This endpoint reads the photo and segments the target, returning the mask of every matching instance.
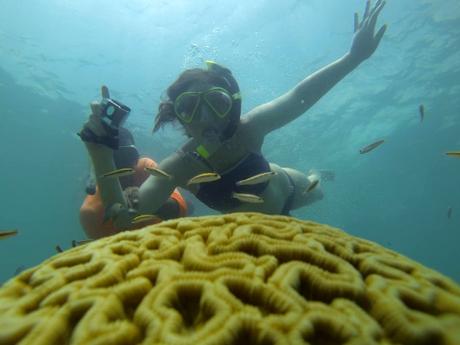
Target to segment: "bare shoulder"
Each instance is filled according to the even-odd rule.
[[[241,122],[240,127],[237,134],[238,138],[237,139],[252,151],[256,151],[260,150],[264,140],[265,133],[259,129],[257,125],[257,121],[254,121],[254,118],[250,116],[251,112],[246,114],[242,119],[241,117]]]
[[[202,163],[196,159],[194,159],[190,152],[180,149],[164,159],[159,163],[158,168],[172,177],[175,185],[185,188],[188,181],[193,177],[201,173],[206,171],[206,167],[204,167]]]

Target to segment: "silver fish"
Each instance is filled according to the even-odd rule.
[[[17,229],[13,229],[13,230],[0,231],[0,239],[4,239],[15,236],[18,234],[18,230]]]
[[[271,179],[276,173],[277,172],[272,171],[268,171],[270,172],[261,173],[240,181],[236,182],[236,186],[253,185],[263,183]]]
[[[144,170],[150,174],[154,176],[162,178],[166,178],[171,179],[172,177],[171,175],[160,169],[155,167],[145,167]]]
[[[450,219],[452,215],[452,207],[449,207],[447,211],[447,218]]]
[[[384,143],[384,140],[379,140],[371,144],[364,147],[365,148],[360,149],[360,154],[363,154],[369,152],[379,146],[383,143]]]
[[[220,179],[221,177],[219,174],[215,173],[202,173],[191,178],[187,183],[187,185],[203,183],[212,182]]]
[[[444,153],[449,156],[454,157],[460,158],[460,151],[452,151]]]
[[[86,240],[75,241],[77,240],[72,240],[72,247],[75,247],[89,243],[95,240],[91,239],[84,239]]]
[[[232,195],[232,197],[237,199],[243,202],[252,203],[262,203],[264,202],[263,198],[253,194],[239,193],[233,192]]]
[[[117,178],[131,175],[135,173],[135,170],[132,168],[120,168],[122,169],[117,169],[104,174],[100,175],[100,178]]]
[[[161,221],[161,220],[162,219],[155,215],[145,214],[143,215],[139,215],[133,218],[134,219],[130,222],[133,224],[136,224],[148,221],[154,221],[152,220]]]

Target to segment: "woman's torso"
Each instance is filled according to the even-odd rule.
[[[269,164],[261,154],[261,147],[263,143],[263,138],[257,138],[251,134],[243,120],[233,136],[215,148],[211,148],[209,156],[205,157],[197,152],[200,144],[192,139],[181,148],[181,156],[184,164],[183,169],[187,169],[188,179],[199,174],[209,172],[217,172],[222,178],[214,182],[204,183],[195,185],[183,186],[193,193],[199,199],[209,207],[222,212],[252,211],[272,213],[277,213],[280,206],[278,201],[274,200],[273,188],[268,188],[269,182],[254,185],[237,187],[235,183],[240,180],[259,174],[271,171],[273,166]],[[242,202],[234,197],[233,193],[257,195],[267,200],[263,203]],[[275,181],[276,186],[280,181]]]

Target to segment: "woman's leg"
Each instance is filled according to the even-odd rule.
[[[308,176],[296,170],[289,168],[283,168],[274,163],[270,163],[270,169],[277,174],[271,178],[268,186],[260,196],[265,201],[262,203],[243,203],[231,212],[258,212],[272,214],[287,214],[290,210],[299,208],[318,200],[322,199],[323,195],[319,184],[308,193],[304,193],[320,175],[316,172],[312,172]]]
[[[282,170],[287,174],[294,185],[294,197],[293,197],[290,209],[293,210],[310,204],[317,201],[321,200],[324,196],[323,192],[321,188],[321,177],[318,171],[314,170],[310,170],[308,174],[305,174],[297,170],[291,168],[283,167]],[[316,186],[313,187],[313,183],[317,183]],[[308,191],[312,186],[312,189]]]

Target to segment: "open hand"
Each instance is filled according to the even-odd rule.
[[[376,35],[374,35],[376,23],[379,15],[385,4],[385,0],[378,0],[376,4],[371,8],[371,0],[367,0],[364,15],[362,20],[360,23],[358,13],[355,13],[354,22],[354,34],[350,54],[352,60],[359,64],[371,56],[377,48],[387,28],[387,25],[383,25],[379,30]]]

